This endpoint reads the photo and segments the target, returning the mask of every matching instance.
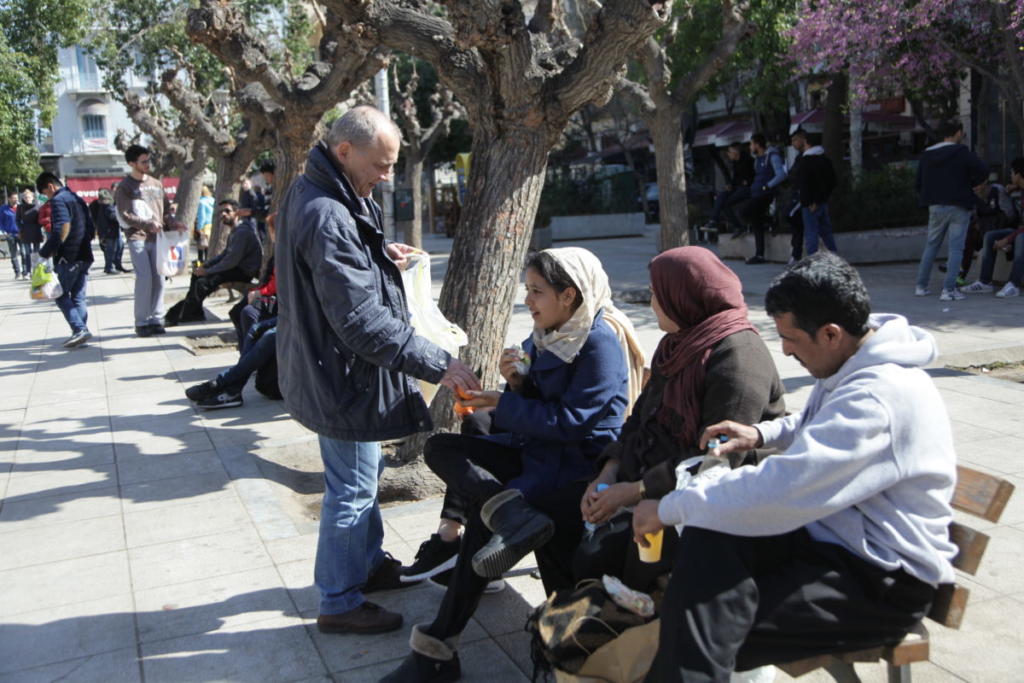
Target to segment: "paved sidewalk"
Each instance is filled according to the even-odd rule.
[[[317,523],[301,496],[317,492],[317,474],[297,468],[291,455],[315,453],[315,437],[288,417],[280,403],[264,399],[247,387],[244,408],[199,414],[184,397],[183,390],[235,361],[232,351],[194,356],[182,343],[183,336],[226,326],[213,324],[173,327],[165,337],[135,338],[131,318],[132,276],[107,276],[94,269],[89,284],[90,327],[96,336],[88,346],[68,352],[59,345],[71,334],[55,305],[29,301],[26,283],[0,278],[0,681],[375,681],[407,653],[408,628],[382,637],[323,636],[316,631],[317,596],[311,582]],[[1024,543],[1024,385],[938,368],[932,372],[953,418],[957,453],[965,465],[1006,476],[1019,487],[999,525],[984,525],[992,538],[979,576],[964,582],[973,589],[964,627],[956,632],[933,628],[932,663],[913,667],[919,681],[1013,681],[1024,666],[1024,573],[1018,569]],[[936,334],[945,361],[1024,360],[1024,299],[999,300],[990,296],[949,303],[912,297],[914,264],[863,268],[877,311],[899,311]],[[485,598],[462,640],[464,681],[525,681],[531,667],[523,625],[527,611],[544,597],[529,558],[513,571],[508,590]],[[788,408],[799,409],[812,381],[796,362],[782,356],[772,325],[762,310],[763,293],[779,266],[731,264],[743,279],[754,322],[761,329],[789,390]],[[581,242],[603,258],[616,289],[646,287],[646,263],[654,254],[654,235],[639,238]],[[440,502],[432,500],[387,508],[385,548],[407,561],[436,525]],[[442,593],[430,585],[381,595],[378,601],[405,614],[407,626],[431,618]],[[649,356],[660,335],[649,307],[622,306],[634,320]],[[429,237],[438,285],[451,240]],[[518,343],[530,330],[520,300],[507,338]],[[857,668],[866,682],[884,680],[882,667],[865,664]],[[182,295],[188,279],[179,277],[175,285]],[[830,680],[819,672],[800,680]]]

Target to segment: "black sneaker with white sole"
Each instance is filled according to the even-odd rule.
[[[206,397],[196,402],[198,407],[204,409],[209,410],[236,407],[243,405],[243,400],[240,392],[229,392],[225,391],[212,396]]]
[[[420,545],[412,564],[403,568],[401,582],[414,582],[423,580],[454,567],[461,544],[461,538],[453,541],[444,541],[439,534],[435,533]]]
[[[184,391],[188,399],[197,402],[214,395],[218,392],[218,386],[215,380],[211,380],[189,387]]]
[[[428,582],[443,589],[447,589],[448,584],[453,574],[453,569],[448,570],[437,574],[429,578]],[[503,579],[499,578],[488,582],[484,590],[484,594],[494,594],[503,591],[506,587],[506,583]]]
[[[63,344],[64,348],[75,348],[84,344],[90,339],[92,338],[92,334],[86,329],[77,331]]]

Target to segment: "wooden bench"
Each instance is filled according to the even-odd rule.
[[[798,677],[822,667],[839,683],[854,683],[860,680],[854,669],[854,662],[886,661],[889,683],[909,683],[911,679],[910,664],[929,660],[929,638],[926,626],[922,622],[897,645],[834,655],[823,655],[775,666],[793,677]],[[1015,487],[1008,481],[958,465],[958,479],[952,503],[953,508],[994,523],[998,521]],[[954,521],[950,527],[950,538],[960,551],[952,562],[954,567],[970,575],[976,574],[990,536]],[[964,617],[969,591],[966,587],[953,584],[940,587],[927,618],[953,629],[959,628]]]

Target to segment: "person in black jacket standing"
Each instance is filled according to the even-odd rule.
[[[929,295],[929,281],[936,256],[948,231],[949,235],[947,270],[939,299],[943,301],[960,300],[965,298],[956,285],[958,274],[957,264],[961,263],[966,237],[975,200],[973,188],[985,181],[988,171],[986,165],[963,144],[963,124],[957,120],[940,124],[939,133],[943,141],[926,149],[922,155],[918,165],[916,187],[920,203],[929,207],[928,234],[918,271],[915,296]]]
[[[31,274],[33,266],[33,255],[37,255],[43,240],[43,231],[39,221],[39,212],[40,206],[35,197],[35,193],[33,188],[26,186],[22,191],[19,204],[16,210],[16,220],[18,228],[18,238],[19,250],[22,260],[23,272]]]
[[[821,146],[811,146],[804,131],[798,129],[791,138],[792,145],[800,153],[799,164],[792,179],[798,193],[801,209],[805,246],[805,255],[809,256],[818,250],[819,238],[831,252],[837,252],[836,244],[833,236],[828,201],[837,184],[837,179],[834,167]]]
[[[98,193],[98,198],[90,206],[90,212],[104,255],[104,274],[126,273],[131,271],[123,267],[122,261],[124,246],[123,238],[113,202],[113,195],[108,189],[101,189]]]
[[[385,240],[380,209],[370,196],[375,185],[388,179],[399,154],[400,132],[387,116],[372,107],[360,105],[336,120],[326,137],[311,150],[303,172],[286,191],[277,214],[276,272],[278,304],[277,347],[280,389],[292,418],[319,435],[325,485],[315,566],[315,582],[320,594],[319,631],[335,633],[378,633],[400,629],[403,617],[365,600],[364,593],[405,586],[400,579],[401,564],[382,551],[383,523],[377,497],[377,481],[383,469],[379,442],[433,429],[429,411],[415,379],[473,390],[481,386],[470,369],[439,346],[414,334],[400,275],[413,248]]]

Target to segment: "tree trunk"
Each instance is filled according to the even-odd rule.
[[[523,128],[513,127],[502,135],[489,135],[482,130],[474,135],[469,185],[439,303],[443,314],[466,331],[470,342],[460,352],[461,359],[479,375],[485,388],[495,388],[498,383],[498,362],[511,316],[514,300],[544,182],[550,141],[543,131],[524,132]],[[430,406],[436,430],[451,430],[457,422],[452,410],[453,398],[450,391],[441,389]],[[421,454],[427,434],[420,434],[404,443],[397,456],[402,462],[410,462]],[[503,182],[492,182],[500,176]]]
[[[854,180],[859,180],[863,171],[863,105],[858,101],[851,101],[850,106],[850,137],[849,144],[851,173]]]
[[[410,186],[412,194],[413,215],[405,238],[405,243],[421,250],[423,242],[422,207],[423,198],[422,185],[424,158],[407,150],[405,162],[405,173],[406,181]]]
[[[684,107],[674,105],[670,107],[659,107],[651,124],[651,132],[656,152],[656,163],[659,193],[659,209],[661,228],[659,239],[659,251],[689,245],[689,227],[684,155],[683,135],[680,123]]]
[[[192,144],[191,157],[182,167],[180,172],[178,189],[176,195],[176,201],[178,205],[176,219],[185,224],[191,233],[196,221],[203,180],[209,159],[209,153],[206,144],[197,140]]]
[[[844,157],[842,143],[844,126],[842,109],[847,100],[847,81],[845,73],[835,74],[829,86],[825,103],[823,145],[826,156],[835,161],[841,168]]]

